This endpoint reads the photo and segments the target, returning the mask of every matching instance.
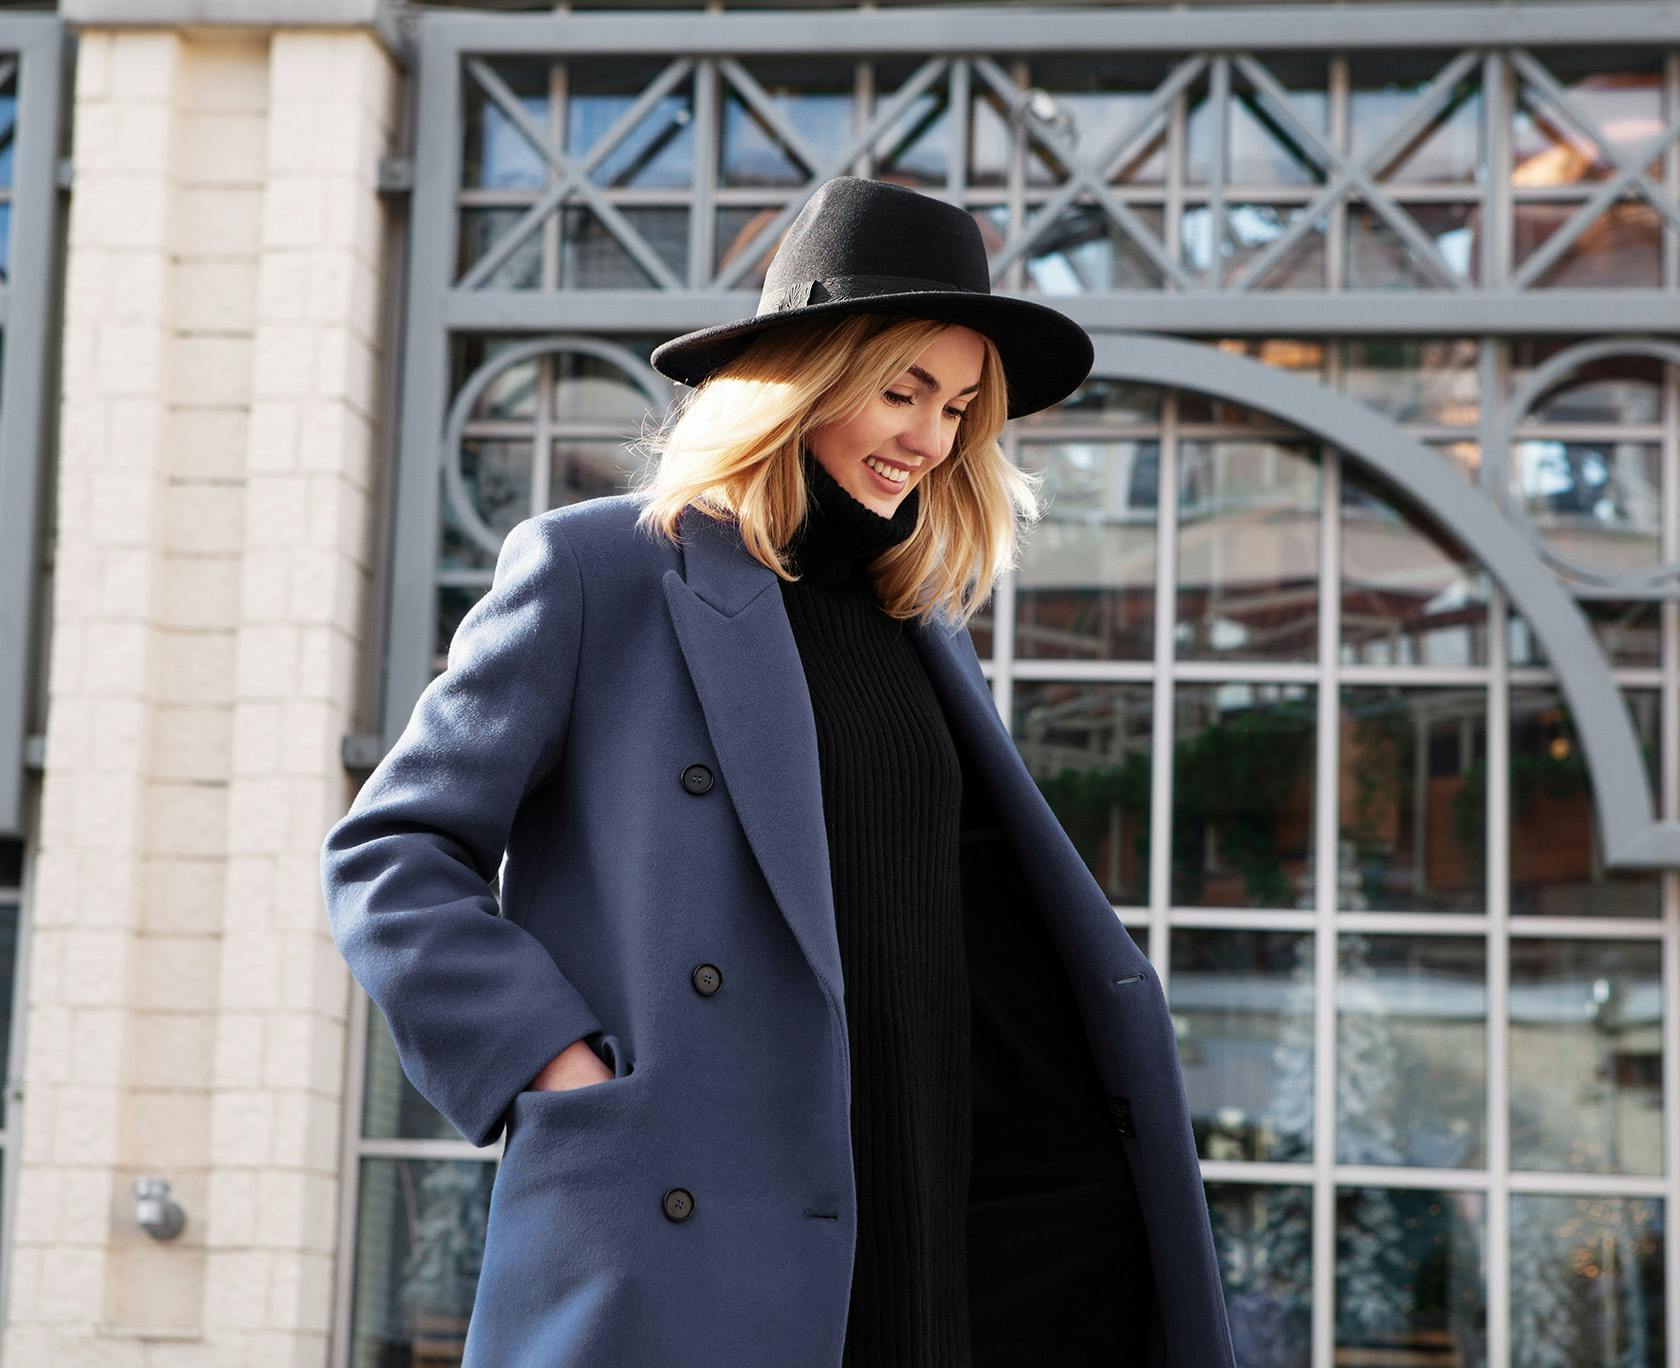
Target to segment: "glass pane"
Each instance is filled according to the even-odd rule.
[[[1223,238],[1218,247],[1222,267],[1215,283],[1226,286],[1243,278],[1249,263],[1278,239],[1306,212],[1305,205],[1231,202],[1227,204]],[[1323,214],[1251,283],[1253,288],[1273,290],[1326,289],[1325,236],[1328,219]],[[1203,205],[1186,205],[1181,216],[1181,262],[1199,278],[1204,280],[1214,253],[1212,210]]]
[[[1226,126],[1226,183],[1323,184],[1325,172],[1259,98],[1244,73],[1233,67],[1231,74],[1230,116]],[[1327,141],[1327,60],[1320,55],[1267,52],[1261,60],[1268,72],[1286,92],[1290,109],[1296,119]],[[1209,97],[1211,73],[1203,73],[1187,90],[1185,171],[1188,184],[1205,185],[1211,180],[1216,112]]]
[[[875,160],[872,177],[916,188],[943,188],[948,178],[951,155],[952,123],[949,106],[949,70],[925,87],[904,112],[877,136],[871,145]],[[877,89],[876,111],[890,102],[928,60],[925,56],[882,58],[874,63]]]
[[[17,97],[15,91],[10,90],[0,95],[0,187],[9,187],[13,184]]]
[[[1228,439],[1221,441],[1185,441],[1180,448],[1176,653],[1180,660],[1255,660],[1309,662],[1317,658],[1320,480],[1314,445],[1294,442]]]
[[[465,275],[509,234],[526,212],[524,207],[465,209],[461,215],[456,271],[457,280]],[[485,288],[534,289],[542,285],[542,242],[546,224],[538,224],[526,233],[511,253],[483,282]]]
[[[496,1166],[483,1160],[363,1159],[361,1168],[350,1355],[352,1368],[436,1368],[460,1362],[482,1262],[484,1235]]]
[[[469,585],[459,584],[440,585],[437,590],[435,631],[434,636],[434,665],[437,670],[442,669],[450,642],[463,617],[490,586],[490,576],[486,574],[482,583]]]
[[[1657,51],[1621,56],[1594,54],[1601,61],[1624,69],[1583,69],[1585,62],[1541,49],[1530,54],[1556,77],[1572,103],[1602,140],[1625,155],[1663,130],[1661,56]],[[1574,120],[1561,112],[1543,90],[1519,76],[1514,81],[1516,98],[1511,129],[1512,185],[1539,187],[1599,182],[1615,176],[1617,169]],[[1628,69],[1638,62],[1646,69]]]
[[[1244,1368],[1311,1368],[1311,1190],[1305,1187],[1209,1183],[1206,1188],[1236,1362]]]
[[[1412,111],[1427,86],[1438,77],[1454,55],[1445,51],[1390,49],[1353,54],[1349,59],[1350,85],[1348,125],[1352,160],[1368,166],[1374,177],[1384,184],[1445,184],[1474,182],[1485,159],[1482,153],[1482,101],[1478,68],[1473,65],[1454,87],[1423,131],[1388,151],[1381,161],[1370,161]]]
[[[1406,203],[1397,207],[1412,219],[1452,274],[1446,281],[1387,220],[1362,202],[1351,202],[1346,220],[1347,248],[1347,285],[1353,289],[1449,289],[1451,277],[1477,284],[1481,279],[1481,208],[1475,204]]]
[[[633,435],[650,406],[648,397],[615,361],[578,351],[551,354],[547,359],[552,376],[552,414],[561,422],[611,423],[623,425],[627,436]],[[652,339],[619,336],[614,339],[643,360],[657,342]]]
[[[1601,423],[1619,425],[1655,424],[1661,422],[1661,391],[1665,362],[1645,355],[1611,354],[1575,365],[1532,403],[1524,421],[1532,423]],[[1578,342],[1580,338],[1528,338],[1509,341],[1511,391],[1525,384],[1537,367]]]
[[[1341,660],[1349,664],[1439,666],[1485,665],[1487,658],[1487,610],[1491,579],[1465,547],[1418,514],[1411,503],[1372,473],[1364,473],[1350,463],[1343,467],[1342,499]]]
[[[368,1139],[417,1139],[462,1140],[460,1133],[418,1091],[403,1072],[390,1029],[377,1004],[368,1001],[368,1026],[365,1044],[365,1076],[361,1135]]]
[[[1161,421],[1164,393],[1159,387],[1093,373],[1074,393],[1058,404],[1013,421],[1020,428],[1044,427],[1070,422],[1157,427]]]
[[[1174,734],[1172,900],[1175,905],[1310,908],[1314,905],[1313,876],[1315,772],[1314,759],[1316,690],[1300,685],[1230,683],[1213,685],[1181,684],[1174,689]]]
[[[549,507],[559,507],[594,498],[627,493],[630,477],[638,467],[637,463],[626,451],[623,441],[573,439],[554,443],[552,455]]]
[[[1657,668],[1661,663],[1661,607],[1657,600],[1616,601],[1615,600],[1577,600],[1576,606],[1582,612],[1608,663],[1614,667],[1634,667]],[[1514,607],[1508,610],[1509,658],[1514,666],[1550,667],[1550,657],[1526,620]]]
[[[1511,1254],[1511,1362],[1536,1368],[1658,1368],[1666,1362],[1663,1202],[1649,1198],[1593,1195],[1513,1193],[1510,1200]]]
[[[463,482],[474,512],[498,538],[506,535],[516,524],[534,513],[532,486],[533,451],[529,441],[501,441],[468,438],[462,442],[458,458]]]
[[[1510,867],[1510,910],[1513,915],[1658,916],[1661,908],[1661,873],[1648,871],[1612,872],[1605,869],[1596,804],[1579,736],[1562,695],[1552,688],[1511,688],[1510,766],[1508,784],[1511,819]],[[1630,708],[1646,761],[1648,779],[1654,774],[1658,755],[1657,708],[1648,706]]]
[[[1049,295],[1073,295],[1121,289],[1159,289],[1165,279],[1129,230],[1100,206],[1077,200],[1044,224],[1041,205],[1027,205],[1025,231],[1031,235],[1026,264],[1027,288]],[[1164,231],[1165,208],[1156,204],[1133,204],[1130,209],[1159,247]]]
[[[545,187],[551,178],[548,160],[476,81],[463,71],[463,133],[462,186],[469,188],[517,189],[531,190]],[[509,88],[531,124],[547,138],[549,134],[549,68],[546,62],[499,58],[488,64]]]
[[[1289,932],[1183,929],[1171,931],[1170,1000],[1199,1155],[1209,1160],[1305,1161],[1311,1158],[1313,1117],[1314,963],[1312,935]]]
[[[808,157],[801,156],[724,77],[723,102],[717,175],[720,186],[798,190],[814,177],[817,166],[830,162],[841,151],[851,126],[854,79],[852,63],[787,56],[740,61],[808,151]]]
[[[1161,64],[1145,55],[1085,52],[1073,56],[1035,55],[1031,60],[1031,84],[1054,100],[1054,120],[1065,120],[1066,136],[1086,160],[1106,152],[1123,131],[1132,127],[1166,74]],[[1104,170],[1108,185],[1164,185],[1166,178],[1166,117],[1159,112],[1134,137],[1115,149],[1116,157]],[[1025,179],[1032,188],[1063,184],[1071,174],[1055,147],[1037,136],[1029,137]]]
[[[1577,441],[1531,439],[1514,442],[1510,455],[1511,492],[1550,549],[1574,562],[1603,572],[1648,570],[1661,562],[1662,471],[1660,443],[1629,440]]]
[[[1624,198],[1615,201],[1572,239],[1570,246],[1534,281],[1535,288],[1629,288],[1658,286],[1661,276],[1662,216],[1644,199]],[[1580,210],[1580,201],[1523,201],[1513,205],[1513,262],[1517,270]]]
[[[1327,382],[1329,347],[1318,339],[1228,337],[1210,340],[1209,345],[1226,354],[1248,358],[1320,383]],[[1178,394],[1179,415],[1185,424],[1209,423],[1239,427],[1278,427],[1281,420],[1231,401],[1204,395],[1187,388]]]
[[[1485,912],[1486,861],[1484,841],[1486,693],[1484,689],[1380,686],[1342,688],[1340,836],[1352,878],[1339,889],[1338,906],[1346,910]]]
[[[1347,935],[1340,938],[1337,1080],[1337,1159],[1344,1163],[1476,1168],[1485,1162],[1486,941],[1480,936]]]
[[[1511,1168],[1515,1169],[1656,1175],[1662,1173],[1662,1027],[1661,946],[1655,942],[1513,938],[1510,951],[1510,1035]]]
[[[564,233],[561,246],[560,287],[564,289],[656,289],[656,278],[594,210],[572,205],[563,211]],[[684,208],[642,208],[620,207],[618,212],[628,227],[680,283],[687,275],[688,211]]]
[[[602,187],[686,189],[693,183],[693,76],[678,81],[594,165],[589,173],[592,183]],[[593,55],[586,61],[569,64],[565,151],[569,157],[583,160],[665,68],[666,63]]]
[[[1400,423],[1422,423],[1474,429],[1480,418],[1480,386],[1477,368],[1478,346],[1474,338],[1386,338],[1352,339],[1346,342],[1343,390],[1350,397]]]
[[[1018,680],[1013,687],[1012,731],[1027,768],[1110,900],[1119,905],[1147,905],[1153,689],[1150,684],[1107,684]]]
[[[1366,1187],[1341,1189],[1337,1194],[1336,1363],[1348,1365],[1451,1365],[1455,1368],[1486,1368],[1485,1197],[1474,1191]]]
[[[469,415],[471,419],[509,419],[530,418],[536,411],[538,361],[534,359],[501,369],[477,399]],[[488,363],[521,343],[525,339],[456,333],[450,339],[450,367],[451,395],[458,394],[472,376]]]
[[[1050,508],[1023,547],[1016,583],[1016,655],[1023,659],[1150,659],[1153,653],[1155,588],[1157,581],[1157,510],[1159,446],[1156,442],[1071,442],[1022,445],[1021,467],[1044,476],[1041,493]]]
[[[786,225],[778,235],[762,238],[766,225],[774,219],[784,206],[743,206],[720,208],[715,213],[715,254],[712,272],[720,274],[732,265],[744,252],[755,251],[757,259],[738,280],[736,288],[747,290],[761,290],[771,261],[786,232]]]

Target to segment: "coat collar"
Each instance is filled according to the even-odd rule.
[[[768,885],[813,970],[838,1011],[843,995],[814,718],[804,671],[775,574],[747,551],[733,522],[716,520],[692,508],[682,517],[683,573],[667,569],[663,583],[671,619],[700,703],[729,796]],[[999,715],[967,632],[937,621],[907,624],[952,730],[966,750],[1018,852],[1032,852],[1021,864],[1080,996],[1106,994],[1114,974],[1139,970],[1146,962],[1127,937],[1104,939],[1089,917],[1113,920],[1113,911],[1027,770]],[[1114,966],[1089,951],[1118,940],[1123,958]]]

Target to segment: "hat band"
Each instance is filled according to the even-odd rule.
[[[882,275],[842,275],[798,283],[765,293],[761,297],[756,313],[760,315],[835,300],[847,300],[914,291],[964,291],[964,287],[947,281],[923,278]]]

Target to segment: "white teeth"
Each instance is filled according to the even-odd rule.
[[[875,457],[865,458],[866,463],[889,479],[896,483],[900,483],[907,479],[908,471],[880,462]]]

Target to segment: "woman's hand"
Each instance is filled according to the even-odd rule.
[[[559,1090],[587,1086],[612,1079],[614,1074],[593,1051],[585,1040],[580,1038],[549,1062],[527,1086],[527,1090]]]

